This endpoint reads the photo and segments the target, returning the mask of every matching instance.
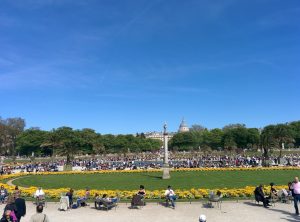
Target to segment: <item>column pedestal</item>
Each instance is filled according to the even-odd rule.
[[[162,169],[163,169],[163,174],[162,179],[170,179],[170,170],[169,165],[164,165]]]

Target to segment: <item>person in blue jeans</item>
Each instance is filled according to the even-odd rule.
[[[168,205],[168,201],[170,201],[173,208],[174,210],[175,208],[175,203],[176,197],[175,193],[172,189],[170,185],[169,185],[166,191],[165,192],[165,197]]]
[[[295,179],[293,183],[292,182],[292,186],[291,189],[293,190],[294,204],[295,210],[296,215],[299,215],[298,202],[300,202],[300,185],[299,178],[297,177],[295,177]]]
[[[1,185],[0,192],[0,200],[3,204],[5,200],[5,199],[8,195],[8,193],[6,189],[5,189],[3,185]]]

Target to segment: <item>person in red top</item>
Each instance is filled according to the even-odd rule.
[[[299,215],[298,202],[300,202],[300,185],[299,178],[297,177],[295,177],[295,179],[293,183],[292,182],[292,187],[294,195],[294,205],[296,213],[296,215]]]

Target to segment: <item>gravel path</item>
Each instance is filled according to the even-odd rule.
[[[14,178],[6,182],[6,184],[8,184],[10,186],[16,186],[13,184],[13,180],[14,181],[21,178],[27,177],[29,176],[24,176],[20,177]],[[19,185],[20,190],[22,188],[26,188],[24,187],[20,187]]]
[[[124,203],[120,204],[117,209],[108,211],[96,210],[89,206],[70,210],[66,212],[58,211],[59,203],[48,203],[44,211],[49,217],[51,222],[79,222],[83,221],[96,222],[148,222],[197,222],[200,214],[206,214],[208,222],[270,222],[279,221],[298,222],[300,221],[300,217],[294,215],[294,209],[292,204],[285,204],[279,203],[274,207],[267,209],[257,205],[250,201],[240,202],[231,202],[227,201],[222,203],[222,209],[212,208],[205,208],[202,203],[178,203],[175,210],[151,202],[141,209],[128,209],[129,205]],[[31,202],[27,202],[27,215],[22,220],[22,222],[28,222],[31,215],[35,213],[35,205]],[[1,210],[3,210],[4,205],[0,205]]]

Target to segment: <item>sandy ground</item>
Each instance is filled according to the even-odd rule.
[[[252,222],[257,221],[270,222],[279,221],[300,222],[300,216],[294,215],[294,209],[293,204],[287,204],[279,203],[274,206],[267,209],[257,205],[253,202],[249,201],[239,202],[229,202],[227,201],[222,203],[221,209],[216,207],[212,208],[206,208],[206,206],[199,202],[191,203],[177,203],[176,209],[173,209],[165,207],[156,203],[149,203],[141,209],[129,209],[129,204],[122,203],[115,209],[107,211],[93,209],[92,205],[66,211],[58,211],[59,203],[47,203],[47,206],[44,211],[49,217],[51,222],[79,222],[83,221],[94,222],[122,222],[136,222],[140,221],[145,222],[164,222],[168,221],[177,222],[197,222],[200,214],[206,214],[208,222]],[[35,205],[31,202],[27,202],[27,215],[20,221],[24,222],[28,222],[30,218],[35,212]],[[0,205],[2,212],[5,205]]]

